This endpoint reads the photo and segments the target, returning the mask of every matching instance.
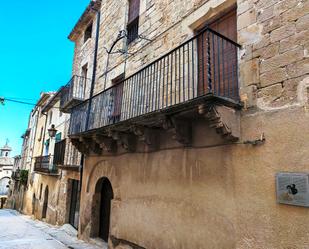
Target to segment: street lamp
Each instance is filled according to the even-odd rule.
[[[52,124],[50,129],[48,129],[48,133],[50,137],[50,138],[54,138],[56,136],[57,130],[55,129],[55,125]]]

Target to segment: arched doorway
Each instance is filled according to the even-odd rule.
[[[9,177],[5,177],[1,179],[0,180],[0,195],[7,195],[8,193],[9,188],[8,187],[10,179]]]
[[[43,205],[42,218],[46,218],[48,203],[48,199],[49,191],[48,186],[46,186],[44,194],[44,200]]]
[[[95,217],[93,217],[94,225],[93,230],[94,228],[94,236],[102,238],[105,242],[108,242],[109,235],[110,221],[111,205],[111,201],[114,197],[112,186],[109,180],[109,179],[104,177],[99,180],[96,185],[95,193],[93,201],[95,204],[93,208],[94,208],[95,213]]]

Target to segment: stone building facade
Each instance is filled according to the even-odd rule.
[[[38,219],[43,219],[47,222],[54,224],[62,225],[66,223],[70,223],[74,226],[78,227],[77,219],[78,221],[79,203],[79,192],[78,183],[80,179],[79,173],[81,161],[81,156],[74,147],[70,143],[67,137],[69,121],[69,114],[63,113],[60,109],[60,103],[59,92],[55,93],[42,93],[36,105],[30,114],[27,130],[22,137],[23,141],[22,152],[20,157],[16,157],[12,182],[10,189],[10,194],[7,206],[18,210],[23,213],[30,215]],[[54,128],[54,134],[50,137],[50,131]],[[24,180],[25,172],[27,172],[27,178]],[[71,202],[73,194],[75,202]]]
[[[83,64],[82,49],[89,46],[84,42],[87,28],[99,18],[99,31],[97,55],[93,52],[94,65],[93,92],[88,91],[91,98],[71,109],[70,137],[72,142],[85,156],[81,197],[81,211],[79,235],[83,239],[101,238],[109,243],[110,248],[284,248],[307,248],[307,208],[278,204],[276,198],[276,174],[280,172],[308,173],[307,154],[308,88],[309,84],[307,55],[308,1],[292,0],[278,1],[228,0],[164,1],[166,0],[110,1],[92,1],[69,37],[75,42],[74,73],[78,72]],[[190,102],[200,89],[198,85],[189,85],[189,80],[201,83],[201,75],[208,79],[203,81],[217,98],[196,103]],[[131,19],[130,3],[138,9],[138,35],[131,29]],[[236,94],[232,96],[227,82],[234,82],[235,72],[239,83]],[[153,94],[163,99],[161,104],[150,99],[146,104],[140,101]],[[193,66],[193,70],[180,68],[182,64]],[[132,34],[137,36],[130,43],[126,41]],[[94,25],[92,39],[96,38]],[[179,90],[180,81],[185,90]],[[176,110],[180,106],[183,102],[189,103]],[[121,87],[117,87],[119,77]],[[164,83],[164,78],[171,82]],[[185,101],[174,101],[181,98]],[[154,104],[156,109],[149,108]]]
[[[308,248],[308,208],[277,203],[276,178],[280,172],[299,173],[308,174],[308,92],[309,84],[308,49],[309,1],[305,0],[183,0],[128,0],[108,1],[91,1],[69,36],[75,44],[72,81],[59,90],[50,106],[59,105],[61,111],[70,114],[70,121],[64,131],[70,138],[66,145],[64,165],[58,165],[59,175],[52,188],[65,198],[52,200],[48,207],[55,210],[47,221],[61,224],[72,220],[80,238],[105,243],[114,249],[129,248],[165,249],[194,248]],[[44,192],[51,176],[40,176]],[[70,212],[69,199],[81,208]],[[80,197],[70,198],[73,188]],[[40,195],[39,183],[33,192]]]

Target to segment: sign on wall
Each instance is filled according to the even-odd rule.
[[[300,206],[309,207],[309,175],[301,173],[279,173],[276,175],[277,203],[292,205]]]

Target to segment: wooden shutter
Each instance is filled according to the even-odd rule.
[[[128,23],[130,23],[136,19],[138,17],[139,17],[140,1],[141,0],[130,0],[129,3],[129,14]]]

